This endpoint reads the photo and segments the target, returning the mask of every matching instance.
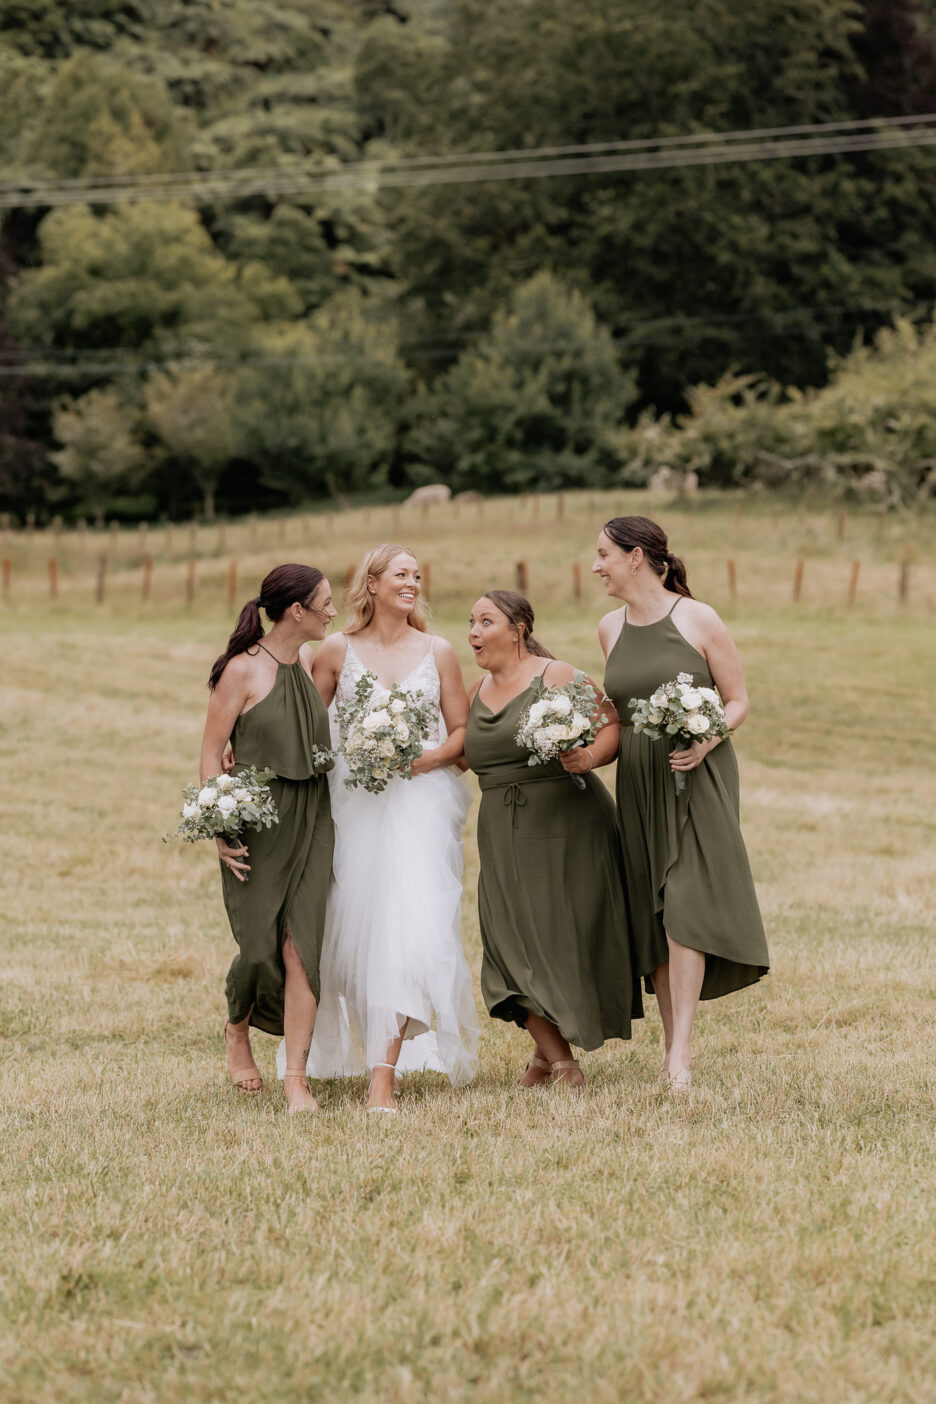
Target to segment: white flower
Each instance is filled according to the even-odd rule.
[[[555,716],[566,716],[570,714],[572,710],[572,704],[568,696],[559,693],[552,701],[552,710]]]
[[[683,707],[687,710],[693,711],[701,707],[702,699],[701,695],[697,690],[689,688],[683,688],[681,694],[681,700]]]
[[[233,792],[233,796],[238,803],[247,803],[252,799],[250,791],[243,787],[237,787]]]
[[[372,704],[378,707],[383,707],[389,702],[391,694],[389,690],[383,687],[379,687],[374,689],[371,695],[371,700]]]
[[[535,724],[541,721],[545,717],[549,710],[549,706],[546,701],[542,700],[536,702],[531,706],[529,716],[531,723]]]
[[[567,728],[558,723],[553,723],[545,728],[548,739],[552,742],[568,739],[566,734]]]
[[[651,710],[647,715],[647,718],[652,725],[658,725],[663,719],[663,713]]]
[[[654,692],[649,699],[650,705],[656,709],[662,709],[666,707],[668,699],[665,691],[661,688]]]
[[[197,797],[197,803],[202,808],[207,807],[215,803],[218,797],[216,789],[212,786],[206,785],[199,793]]]
[[[231,795],[222,795],[218,800],[217,807],[223,814],[228,815],[234,811],[237,807],[237,800]]]
[[[373,731],[379,728],[390,724],[390,716],[388,711],[383,707],[369,713],[363,718],[362,725],[366,731]]]
[[[389,778],[389,771],[385,768],[375,767],[372,772],[373,778],[381,780],[385,780]]]
[[[227,774],[222,774],[215,779],[216,788],[223,791],[229,789],[235,783],[231,776]]]
[[[182,814],[183,818],[188,819],[196,817],[200,812],[198,803],[188,803],[183,806]]]
[[[378,753],[381,758],[388,760],[394,756],[395,750],[393,741],[389,738],[382,739],[377,748]]]
[[[690,673],[682,672],[677,675],[676,683],[692,685],[693,678]]]
[[[697,690],[702,698],[706,701],[715,704],[719,704],[720,700],[717,692],[713,689],[705,687],[699,687]]]
[[[395,733],[398,740],[402,745],[409,741],[410,734],[410,730],[407,724],[402,721],[398,721],[395,727]]]
[[[551,738],[550,735],[551,727],[537,728],[533,734],[534,743],[536,749],[541,750],[548,746]]]
[[[570,723],[570,725],[573,729],[573,736],[579,736],[588,728],[589,722],[588,718],[579,712],[573,712]]]
[[[403,699],[397,698],[390,703],[389,711],[394,714],[398,715],[406,711],[406,703]]]
[[[699,712],[687,718],[686,725],[687,730],[694,735],[700,735],[710,729],[710,720]]]

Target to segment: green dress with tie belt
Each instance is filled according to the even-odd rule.
[[[327,777],[315,769],[313,747],[330,747],[329,716],[318,691],[300,662],[280,664],[271,693],[237,719],[231,737],[237,769],[251,765],[276,771],[269,785],[280,821],[270,828],[244,832],[250,869],[246,883],[221,863],[223,896],[232,932],[239,949],[227,976],[226,991],[230,1021],[235,1024],[250,1015],[250,1025],[274,1035],[283,1035],[285,969],[282,950],[287,934],[291,935],[316,999],[320,994],[320,959],[324,935],[326,903],[331,873],[334,838]]]
[[[556,761],[529,767],[529,750],[515,740],[524,709],[533,700],[529,688],[494,714],[477,695],[470,708],[465,745],[468,763],[478,776],[482,795],[478,822],[480,926],[483,950],[481,985],[489,1015],[524,1026],[530,1012],[550,1020],[570,1043],[589,1051],[611,1038],[630,1038],[632,1018],[642,1016],[640,985],[632,970],[621,856],[613,801],[599,778],[587,773],[583,791]]]

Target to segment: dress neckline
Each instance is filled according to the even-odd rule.
[[[629,627],[637,629],[650,628],[654,627],[665,620],[670,619],[682,596],[677,596],[669,610],[662,616],[655,620],[643,625],[632,624],[628,617],[628,611],[629,607],[625,603],[624,610],[624,617],[623,624]]]
[[[383,688],[389,691],[393,687],[403,688],[416,674],[423,666],[430,656],[434,655],[434,648],[435,636],[431,636],[431,640],[429,648],[417,664],[404,679],[387,685],[374,670],[368,668],[354,647],[349,636],[345,635],[346,639],[346,654],[351,653],[361,667],[369,675]]]
[[[493,711],[480,694],[484,679],[482,679],[474,700],[479,701],[492,718],[498,717],[519,698],[523,697],[530,690],[537,679],[542,679],[548,668],[550,660],[548,660],[542,671],[534,676],[524,689],[506,702],[498,711]]]

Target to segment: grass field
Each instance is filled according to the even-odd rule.
[[[1,609],[0,762],[4,776],[0,1036],[3,1115],[0,1172],[0,1394],[8,1401],[462,1400],[617,1401],[936,1401],[936,1228],[933,1031],[936,972],[931,698],[936,692],[934,525],[850,518],[841,543],[834,513],[702,503],[693,511],[659,512],[699,594],[725,610],[746,664],[753,711],[739,738],[745,827],[772,948],[773,973],[758,986],[701,1010],[693,1092],[682,1101],[656,1095],[659,1025],[653,1005],[633,1041],[586,1057],[587,1095],[514,1091],[526,1044],[520,1031],[484,1020],[480,1078],[461,1093],[431,1075],[406,1079],[399,1119],[365,1119],[362,1080],[325,1086],[320,1117],[287,1120],[274,1073],[275,1040],[254,1039],[268,1088],[258,1101],[238,1102],[222,1075],[223,976],[233,950],[209,853],[159,844],[197,760],[208,668],[227,636],[226,556],[211,531],[199,535],[196,604],[181,608],[187,542],[158,541],[150,603],[139,602],[139,538],[115,542],[105,604],[93,606],[92,545],[63,544],[59,603],[45,599],[47,541],[6,543],[14,565],[10,598]],[[515,561],[527,561],[542,640],[571,661],[599,668],[595,626],[604,598],[585,572],[582,602],[572,599],[571,562],[589,565],[594,529],[612,500],[568,499],[561,522],[550,499],[393,520],[391,509],[289,522],[228,531],[245,597],[276,558],[323,561],[338,580],[366,543],[399,534],[430,561],[437,626],[465,655],[465,613],[485,586],[512,583]],[[465,944],[474,970],[479,963],[472,817],[466,832]],[[844,607],[850,560],[863,562],[857,603]],[[897,566],[911,560],[910,599],[897,604]],[[806,560],[801,603],[790,602],[793,561]],[[726,557],[736,560],[739,600],[727,598]]]

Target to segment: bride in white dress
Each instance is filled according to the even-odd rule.
[[[308,1063],[309,1076],[320,1079],[371,1072],[368,1110],[395,1112],[395,1073],[429,1068],[446,1073],[455,1087],[476,1075],[479,1028],[460,935],[463,859],[461,835],[471,798],[454,763],[462,754],[468,700],[454,649],[443,639],[428,634],[420,599],[420,574],[415,557],[397,545],[375,547],[360,563],[349,591],[350,619],[345,631],[323,642],[313,663],[313,678],[326,705],[347,701],[365,671],[386,688],[397,682],[411,692],[419,690],[430,705],[431,727],[410,781],[396,776],[379,795],[344,786],[348,770],[341,757],[329,776],[336,840],[321,970],[322,989]]]

